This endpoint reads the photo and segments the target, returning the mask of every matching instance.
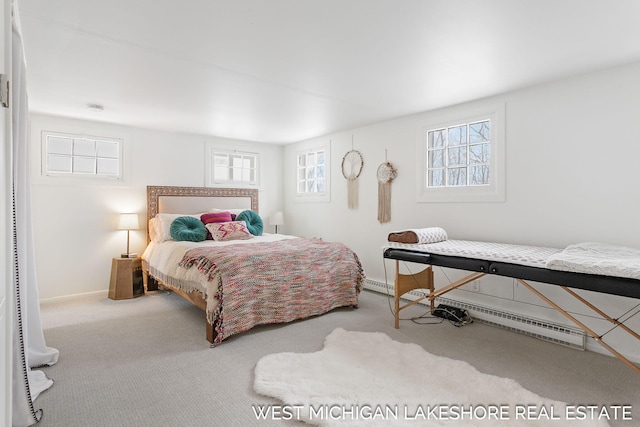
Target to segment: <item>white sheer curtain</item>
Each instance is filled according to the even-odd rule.
[[[35,409],[33,402],[41,392],[49,388],[54,383],[42,372],[30,368],[57,363],[58,351],[46,346],[41,323],[35,264],[35,253],[33,243],[29,161],[28,105],[26,87],[26,67],[17,4],[14,0],[11,4],[12,20],[12,51],[11,98],[10,102],[11,116],[13,219],[13,266],[15,310],[13,346],[13,393],[12,422],[14,426],[29,426],[39,421],[43,411]]]

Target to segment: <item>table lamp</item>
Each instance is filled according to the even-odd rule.
[[[130,230],[134,230],[139,229],[138,214],[132,213],[124,213],[120,215],[118,229],[123,230],[127,230],[127,248],[126,253],[121,254],[121,258],[135,258],[138,256],[137,253],[130,253],[129,249],[130,237]]]
[[[277,235],[278,231],[278,225],[283,225],[284,223],[283,216],[283,212],[279,211],[271,215],[269,220],[269,224],[275,226],[275,232]]]

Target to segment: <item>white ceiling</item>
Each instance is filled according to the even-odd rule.
[[[264,142],[289,143],[405,115],[485,97],[560,78],[640,60],[640,1],[634,0],[138,0],[19,0],[28,72],[30,111],[170,131],[185,132]],[[87,110],[86,104],[103,104],[102,114]]]

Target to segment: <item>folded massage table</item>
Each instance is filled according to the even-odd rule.
[[[435,310],[435,299],[486,275],[504,276],[513,278],[583,330],[616,357],[640,374],[640,368],[603,341],[601,336],[585,325],[526,281],[532,281],[560,286],[568,293],[593,310],[600,316],[640,340],[640,335],[618,320],[607,315],[570,288],[585,290],[640,299],[640,250],[590,243],[575,245],[562,249],[460,240],[446,240],[446,235],[442,229],[439,238],[424,239],[427,243],[402,243],[402,239],[388,242],[383,248],[383,258],[396,260],[396,272],[394,288],[395,310],[395,328],[399,328],[399,314],[401,310],[426,299],[430,302],[431,311]],[[464,270],[470,272],[467,276],[438,289],[434,287],[433,266]],[[429,265],[426,269],[414,274],[399,274],[399,261]],[[424,296],[403,305],[400,302],[401,296],[415,289],[429,290]]]

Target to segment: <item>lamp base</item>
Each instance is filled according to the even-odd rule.
[[[137,258],[138,256],[138,254],[136,253],[123,253],[122,255],[121,253],[121,258]]]

